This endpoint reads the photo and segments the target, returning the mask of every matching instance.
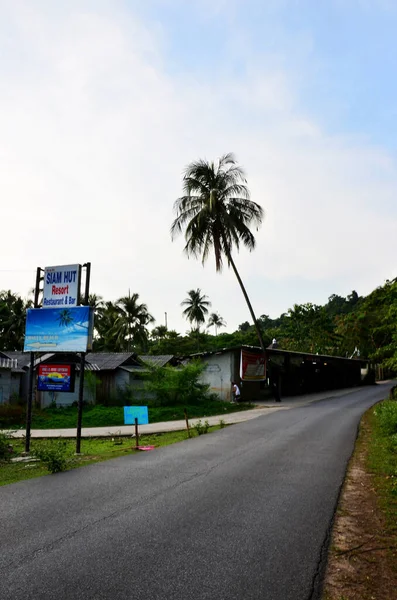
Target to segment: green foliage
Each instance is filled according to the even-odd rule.
[[[397,515],[397,401],[386,400],[378,405],[370,411],[368,419],[371,426],[371,435],[368,458],[368,464],[373,476],[373,480],[379,503],[385,514],[387,524],[391,531],[396,531]]]
[[[50,473],[56,473],[64,471],[70,466],[72,451],[66,440],[60,439],[56,439],[47,441],[35,444],[34,450],[32,452],[33,455],[46,465],[47,468]]]
[[[374,412],[378,422],[378,424],[382,432],[386,436],[392,436],[397,434],[397,402],[393,400],[389,400],[383,402],[377,406]]]
[[[14,294],[9,290],[7,291],[0,291],[0,349],[5,351],[22,350],[24,337],[26,316],[26,310],[33,305],[30,300],[24,301],[18,294]]]
[[[146,377],[145,387],[148,394],[152,396],[151,403],[160,406],[194,405],[208,399],[209,391],[209,386],[200,382],[200,377],[204,369],[204,365],[198,361],[194,361],[182,367],[173,367],[167,366],[159,368],[151,368]]]
[[[95,403],[96,397],[96,392],[97,388],[100,384],[101,383],[96,374],[91,371],[87,371],[84,375],[84,384],[88,391],[90,395],[90,401],[94,403]]]
[[[6,432],[0,432],[0,462],[4,461],[8,462],[11,458],[13,453],[13,447],[10,442],[11,438],[10,433]]]
[[[199,437],[201,435],[207,434],[210,426],[208,420],[205,421],[204,424],[202,423],[201,418],[197,423],[193,424],[195,425],[193,426]]]
[[[201,294],[200,288],[188,291],[188,297],[180,305],[186,307],[183,312],[183,314],[191,324],[196,323],[196,329],[199,330],[200,325],[204,323],[206,316],[208,313],[208,307],[212,305],[207,299],[207,295]]]
[[[233,404],[215,399],[209,394],[195,404],[183,404],[172,406],[149,406],[149,423],[184,419],[184,408],[186,408],[189,418],[207,417],[252,409],[252,405],[244,403]],[[42,410],[33,412],[32,421],[32,429],[38,429],[76,428],[77,420],[77,407],[73,406],[52,408],[48,407]],[[83,410],[82,427],[102,427],[119,426],[124,424],[124,415],[122,406],[86,405]],[[15,424],[21,426],[25,426],[25,420]]]

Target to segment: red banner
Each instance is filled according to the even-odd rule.
[[[241,352],[241,358],[240,373],[242,381],[264,381],[266,378],[266,361],[265,356],[261,353],[254,353],[243,350]]]
[[[38,372],[38,391],[50,391],[69,392],[73,391],[73,384],[72,369],[71,365],[63,365],[46,364],[42,365],[39,365]]]

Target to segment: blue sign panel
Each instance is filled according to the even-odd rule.
[[[78,306],[80,307],[66,308],[29,309],[27,313],[24,348],[24,351],[41,352],[45,351],[54,352],[84,352],[90,349],[92,339],[93,311],[87,306]]]
[[[139,419],[137,420],[139,425],[149,424],[148,411],[148,406],[124,406],[124,423],[127,425],[135,424],[135,418]]]

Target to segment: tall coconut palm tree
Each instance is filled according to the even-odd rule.
[[[232,257],[233,248],[238,249],[242,245],[252,251],[255,247],[255,238],[249,227],[253,226],[258,229],[262,222],[264,213],[260,205],[250,200],[250,194],[244,172],[237,163],[233,154],[229,153],[221,157],[217,163],[199,160],[188,165],[184,172],[183,183],[184,195],[175,201],[174,208],[176,217],[171,226],[171,234],[173,239],[179,234],[184,232],[186,244],[184,249],[188,256],[192,255],[198,258],[200,254],[204,265],[212,249],[214,251],[216,271],[221,271],[224,259],[234,271],[246,301],[258,334],[259,342],[264,352],[265,346],[260,329],[247,293]]]
[[[151,332],[151,337],[154,341],[158,341],[167,337],[168,332],[168,328],[164,325],[158,325],[158,326],[154,328]]]
[[[114,333],[117,343],[121,350],[131,351],[133,343],[137,343],[146,344],[148,336],[147,326],[154,321],[153,317],[148,311],[147,305],[138,303],[139,295],[135,293],[131,295],[130,291],[128,296],[120,298],[116,303],[116,307],[118,316],[114,324]]]
[[[183,314],[191,324],[195,323],[198,331],[201,324],[205,322],[206,315],[208,314],[208,308],[212,304],[207,300],[207,296],[201,293],[201,289],[197,288],[196,290],[191,290],[187,292],[188,296],[181,304],[181,306],[186,306],[185,311],[184,309]]]
[[[21,350],[23,347],[24,336],[25,332],[26,314],[27,309],[32,307],[32,302],[29,300],[24,300],[17,294],[12,293],[10,290],[6,291],[0,291],[0,350]]]
[[[226,323],[219,313],[213,313],[210,314],[208,322],[208,327],[210,327],[214,326],[215,330],[215,336],[217,336],[217,332],[218,328],[227,326],[226,325]]]

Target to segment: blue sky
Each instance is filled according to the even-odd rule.
[[[266,1],[212,0],[99,1],[0,0],[0,117],[3,176],[0,180],[0,196],[6,199],[2,212],[13,225],[4,232],[3,247],[10,249],[0,257],[0,289],[12,289],[24,295],[33,286],[35,266],[92,261],[92,290],[112,300],[135,291],[161,324],[167,311],[169,327],[185,332],[180,305],[189,289],[200,287],[233,329],[249,316],[232,273],[216,275],[211,261],[204,267],[182,255],[182,240],[171,244],[169,235],[173,201],[181,192],[181,172],[186,163],[199,157],[212,159],[232,150],[245,168],[253,197],[265,207],[266,217],[254,254],[242,253],[236,259],[258,314],[277,315],[299,302],[323,303],[331,293],[348,294],[354,288],[362,295],[396,274],[397,235],[396,102],[397,4],[394,0],[270,0]]]

